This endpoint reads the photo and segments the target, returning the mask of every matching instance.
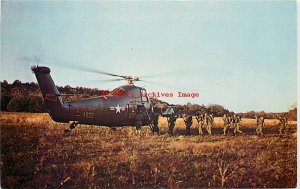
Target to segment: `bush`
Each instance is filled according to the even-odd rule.
[[[46,112],[46,109],[45,104],[42,98],[43,97],[37,96],[30,96],[27,100],[27,106],[25,111],[28,112],[39,113]]]
[[[17,96],[19,97],[13,97],[10,101],[7,106],[7,111],[16,112],[22,112],[26,110],[27,103],[27,99],[26,98],[22,96]]]

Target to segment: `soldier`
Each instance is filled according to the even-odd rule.
[[[192,123],[192,116],[190,115],[186,115],[188,116],[184,116],[183,119],[186,125],[186,135],[190,136],[191,134],[190,127],[191,129]]]
[[[259,135],[260,133],[263,137],[263,133],[262,130],[264,126],[264,118],[262,115],[259,119],[258,115],[255,115],[255,117],[257,124],[256,134]]]
[[[210,116],[212,119],[213,121],[214,119],[214,114],[212,114],[214,113],[210,114]]]
[[[233,126],[233,117],[232,116],[228,116],[228,118],[229,126],[227,127],[229,127]]]
[[[226,132],[230,126],[230,121],[228,116],[226,115],[228,114],[224,114],[223,119],[224,123],[224,127],[223,130],[225,136],[226,134]]]
[[[278,123],[280,136],[284,135],[283,134],[283,133],[287,134],[286,127],[288,119],[284,117],[279,116],[277,119],[279,120],[279,125]]]
[[[198,127],[199,135],[203,135],[202,126],[203,128],[204,122],[204,115],[199,113],[200,112],[197,112],[196,116],[197,124],[198,122]]]
[[[137,112],[135,120],[136,120],[136,134],[140,134],[139,135],[141,134],[141,129],[142,125],[143,117],[142,111],[138,109]]]
[[[241,134],[242,132],[240,129],[240,124],[241,120],[240,116],[239,116],[235,114],[234,114],[232,122],[233,122],[234,130],[234,134],[238,133],[237,132]]]
[[[206,125],[206,129],[209,135],[213,134],[212,133],[212,131],[211,130],[214,123],[214,119],[213,115],[208,115],[206,112],[204,118],[205,116],[205,122],[207,126]]]
[[[159,117],[160,114],[158,113],[154,110],[151,114],[151,115],[153,122],[154,126],[153,124],[153,132],[155,133],[159,133],[158,123]]]
[[[171,117],[167,117],[168,125],[168,134],[171,136],[173,136],[173,130],[175,126],[176,119],[178,118],[178,114],[176,117],[173,112],[170,116]]]

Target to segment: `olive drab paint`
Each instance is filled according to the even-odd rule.
[[[50,115],[53,120],[57,122],[67,123],[72,122],[76,122],[76,124],[83,124],[113,127],[130,126],[135,126],[136,122],[135,117],[138,109],[143,109],[143,114],[142,125],[149,125],[152,121],[149,115],[152,111],[152,105],[148,97],[136,96],[121,96],[110,94],[105,96],[101,96],[75,101],[63,101],[62,96],[59,92],[50,74],[51,70],[47,67],[41,66],[32,66],[32,70],[36,77],[42,94]],[[114,90],[123,91],[127,93],[146,93],[145,89],[132,84],[118,87]]]

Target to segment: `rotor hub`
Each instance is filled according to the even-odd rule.
[[[136,81],[140,81],[139,77],[135,76],[124,76],[124,80],[128,80],[127,81],[129,85],[134,85],[135,80]]]

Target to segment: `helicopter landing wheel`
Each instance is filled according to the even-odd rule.
[[[73,129],[76,129],[74,128],[78,125],[74,122],[72,122],[70,126],[71,131]]]
[[[78,124],[77,122],[72,122],[70,126],[69,127],[71,130],[75,128]]]
[[[69,129],[65,129],[64,132],[67,133],[71,132],[71,130],[72,130],[80,123],[76,122],[72,122],[69,127]]]
[[[76,122],[72,122],[69,127],[69,129],[65,129],[64,132],[66,134],[71,132],[71,130],[72,130],[80,123]]]

